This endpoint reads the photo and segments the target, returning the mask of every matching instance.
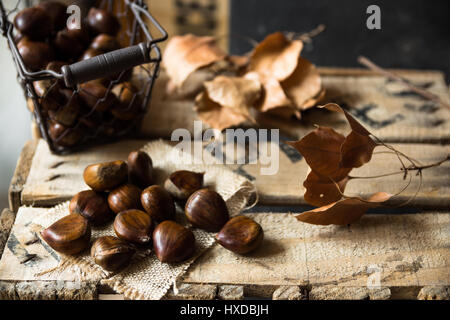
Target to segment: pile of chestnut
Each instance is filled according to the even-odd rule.
[[[176,202],[185,205],[185,215],[188,222],[194,227],[210,232],[218,232],[215,240],[225,248],[239,254],[246,254],[256,249],[263,241],[263,231],[260,225],[247,216],[238,216],[230,219],[226,204],[221,195],[203,185],[204,174],[184,170],[173,172],[162,186],[154,184],[154,173],[152,160],[147,153],[140,151],[132,151],[126,161],[116,161],[89,165],[85,170],[83,175],[85,183],[92,189],[81,192],[74,196],[69,205],[70,214],[57,221],[41,233],[43,239],[55,250],[63,254],[74,255],[86,250],[91,244],[91,226],[102,226],[114,219],[113,226],[116,236],[107,236],[96,239],[91,248],[91,255],[97,264],[109,271],[117,271],[128,265],[137,248],[147,248],[152,245],[157,258],[162,262],[175,263],[181,262],[192,257],[196,249],[196,240],[191,228],[187,228],[176,222]]]
[[[62,79],[58,80],[53,79],[34,81],[33,86],[41,106],[40,113],[47,125],[49,137],[57,146],[70,147],[80,142],[85,135],[92,135],[108,137],[112,136],[134,125],[129,121],[138,118],[142,104],[142,98],[138,95],[139,89],[130,82],[132,71],[131,69],[116,75],[101,79],[97,79],[80,85],[77,90],[66,87]],[[68,17],[65,4],[55,1],[40,2],[37,6],[24,9],[17,14],[14,20],[15,32],[14,36],[18,51],[21,56],[26,67],[31,71],[37,71],[45,69],[60,73],[62,66],[78,61],[86,59],[121,48],[117,36],[121,28],[120,22],[115,15],[105,10],[92,7],[79,29],[74,20],[67,23]],[[110,90],[106,89],[112,80],[117,84]],[[29,103],[29,108],[34,112],[34,106]]]

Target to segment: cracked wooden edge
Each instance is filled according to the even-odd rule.
[[[25,184],[30,170],[35,151],[37,146],[38,140],[31,140],[27,141],[22,150],[17,162],[16,168],[13,175],[9,188],[8,194],[10,210],[16,213],[21,205],[21,196],[24,184]]]

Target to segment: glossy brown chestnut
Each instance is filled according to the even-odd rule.
[[[120,212],[116,217],[114,221],[114,229],[116,234],[120,239],[141,245],[147,245],[151,243],[153,230],[153,222],[150,216],[146,213],[142,211],[133,209]]]
[[[50,45],[44,42],[33,41],[26,37],[23,37],[17,45],[18,50],[26,67],[32,71],[37,71],[45,68],[49,62],[54,59],[54,54],[52,49]]]
[[[134,247],[125,241],[115,237],[111,236],[105,236],[97,239],[94,243],[91,249],[91,255],[94,259],[95,263],[99,265],[104,269],[108,271],[117,271],[124,268],[130,263],[131,259],[136,251]]]
[[[112,190],[126,182],[128,173],[127,164],[123,161],[117,160],[119,161],[108,162],[96,164],[92,164],[85,168],[83,176],[85,183],[95,191],[99,192]]]
[[[203,187],[203,181],[204,173],[200,173],[183,170],[179,171],[173,172],[165,182],[164,186],[169,193],[175,198],[181,200],[186,200],[196,191]]]
[[[264,234],[262,227],[251,218],[244,216],[238,216],[229,220],[222,229],[216,236],[216,239],[220,245],[233,252],[240,254],[247,254],[259,247],[263,240]]]
[[[189,258],[194,254],[196,245],[195,244],[195,237],[191,230],[188,229],[173,221],[164,221],[157,226],[153,234],[153,245],[157,258],[162,262],[172,263],[181,262]]]
[[[64,98],[64,103],[61,104],[57,110],[50,110],[49,115],[51,119],[67,127],[72,127],[75,123],[82,108],[82,106],[78,94],[68,89],[63,89],[59,91],[63,94]]]
[[[91,49],[97,50],[104,53],[116,50],[120,48],[120,45],[116,38],[108,34],[101,34],[96,37],[95,37],[90,46]]]
[[[194,226],[210,232],[218,232],[225,224],[229,219],[228,209],[224,200],[217,192],[209,189],[200,189],[191,195],[188,200],[185,207],[185,213],[187,218],[191,223]]]
[[[170,194],[162,187],[157,185],[154,185],[147,188],[142,192],[141,197],[141,202],[144,209],[155,221],[159,222],[167,220],[175,220],[175,206],[174,201]]]
[[[104,112],[112,106],[112,105],[117,104],[117,99],[113,93],[108,91],[106,87],[96,82],[88,82],[81,85],[81,89],[79,92],[80,96],[89,108],[94,108],[98,111]]]
[[[87,22],[92,31],[97,34],[102,34],[102,33],[111,35],[116,36],[120,28],[120,23],[118,19],[111,13],[105,10],[92,7],[90,10],[87,17]]]
[[[68,19],[67,8],[63,3],[56,1],[47,1],[41,2],[36,7],[43,9],[51,19],[53,30],[56,31],[63,29],[66,25],[67,19]]]
[[[71,128],[66,127],[59,123],[53,120],[49,119],[48,124],[48,133],[50,137],[56,145],[64,147],[68,147],[73,146],[79,142],[82,138],[82,134],[79,130]]]
[[[21,10],[17,15],[14,20],[14,25],[17,30],[22,34],[32,39],[37,40],[42,40],[49,36],[52,31],[53,27],[51,18],[46,11],[41,8],[37,7],[32,7]]]
[[[79,31],[77,30],[73,30],[63,29],[58,32],[55,37],[53,41],[53,45],[59,58],[66,60],[75,59],[79,57],[83,52],[85,48],[84,44],[80,38]]]
[[[108,202],[109,206],[113,212],[117,214],[122,211],[133,209],[141,209],[140,197],[141,193],[141,189],[131,184],[125,184],[116,188],[110,192],[108,198]]]
[[[142,100],[139,94],[137,89],[129,82],[125,82],[118,85],[114,87],[113,92],[118,96],[119,104],[115,106],[111,109],[111,112],[115,118],[126,121],[135,118],[140,115],[142,104]]]
[[[103,52],[99,50],[91,48],[88,48],[83,54],[80,60],[85,60],[90,59],[94,57],[102,54]]]
[[[85,250],[89,246],[91,234],[91,229],[89,223],[85,218],[78,214],[70,214],[57,221],[41,233],[42,237],[48,245],[58,252],[69,255],[77,254]]]
[[[142,151],[132,151],[129,155],[127,160],[128,166],[128,173],[129,181],[133,184],[143,189],[153,184],[153,165],[152,160],[148,154]]]
[[[73,197],[69,205],[69,209],[70,213],[76,213],[81,215],[89,221],[93,226],[101,225],[111,220],[114,216],[108,205],[105,195],[96,192],[91,190],[87,190],[78,193]]]

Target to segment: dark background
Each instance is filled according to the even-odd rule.
[[[302,55],[317,65],[324,66],[361,67],[356,60],[358,55],[364,55],[382,67],[391,68],[435,69],[445,71],[447,78],[450,72],[450,45],[450,0],[383,0],[379,1],[351,0],[231,0],[231,27],[230,48],[232,53],[241,54],[250,50],[252,46],[238,36],[248,36],[260,42],[267,34],[277,31],[292,31],[301,33],[309,31],[321,24],[326,26],[325,31],[313,39],[312,44],[305,45]],[[366,13],[367,6],[377,4],[381,10],[381,30],[369,30],[366,26],[366,20],[370,15]]]

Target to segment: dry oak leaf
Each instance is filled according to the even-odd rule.
[[[203,121],[207,123],[213,128],[220,130],[241,124],[247,121],[255,122],[249,111],[260,97],[261,91],[261,84],[255,80],[237,77],[218,76],[213,81],[205,82],[205,91],[198,95],[196,99],[195,109],[198,113],[198,117]]]
[[[225,59],[226,55],[216,44],[216,39],[213,37],[200,37],[190,34],[180,36],[173,36],[167,44],[163,57],[163,64],[169,77],[171,80],[173,86],[180,87],[189,76],[192,73],[200,68],[205,67],[215,62]]]
[[[344,114],[352,130],[343,143],[341,149],[341,157],[340,166],[347,168],[356,168],[360,167],[371,160],[374,148],[378,145],[370,138],[371,133],[366,129],[349,113],[338,105],[333,103],[330,103],[318,108],[325,108],[332,111],[339,112]]]
[[[348,181],[349,181],[349,176],[345,177],[339,181],[335,182],[328,178],[320,176],[313,171],[311,171],[308,175],[306,180],[302,183],[306,190],[304,194],[304,198],[307,203],[314,206],[320,207],[331,203],[339,200],[342,198],[342,194],[345,188]]]
[[[266,78],[274,78],[280,81],[287,79],[292,74],[296,68],[299,60],[300,54],[303,48],[303,43],[299,40],[289,41],[280,31],[267,36],[264,40],[255,47],[250,59],[249,71],[255,71],[263,77]]]
[[[360,219],[365,214],[368,209],[381,206],[385,202],[390,199],[391,195],[384,192],[379,192],[372,195],[369,199],[365,200],[358,198],[349,198],[341,200],[319,208],[304,212],[296,216],[299,221],[316,225],[328,225],[332,224],[337,225],[348,225]]]
[[[300,152],[310,167],[314,172],[322,177],[330,179],[337,182],[345,178],[351,170],[351,168],[344,168],[340,166],[341,158],[341,147],[345,139],[345,137],[331,128],[327,127],[319,127],[300,140],[295,142],[289,142],[287,143]]]

